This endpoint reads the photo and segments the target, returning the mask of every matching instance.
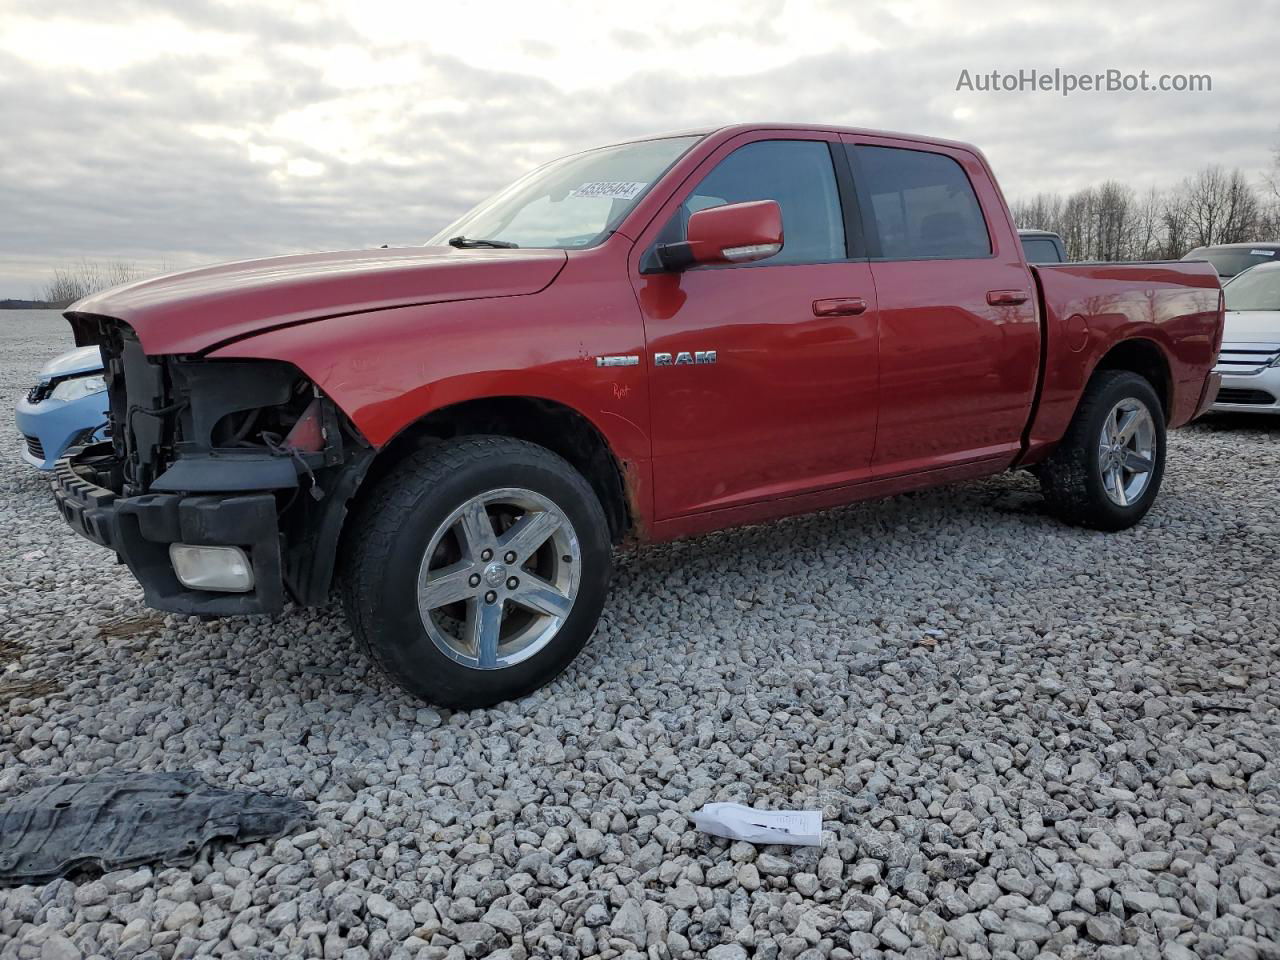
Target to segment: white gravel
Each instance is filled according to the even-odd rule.
[[[109,769],[199,769],[211,783],[284,792],[315,803],[315,828],[277,843],[208,848],[192,868],[125,871],[93,880],[0,890],[0,956],[25,958],[238,956],[743,958],[960,957],[1276,957],[1280,948],[1280,630],[1277,500],[1280,423],[1214,422],[1175,435],[1162,499],[1140,529],[1112,536],[1068,529],[1041,515],[1030,478],[1004,477],[651,550],[624,560],[601,628],[582,658],[559,680],[523,702],[452,716],[409,701],[359,657],[336,610],[203,624],[147,612],[128,573],[59,522],[42,477],[18,461],[12,420],[0,416],[0,797],[51,776]],[[687,814],[710,799],[824,809],[823,848],[752,848],[694,832]],[[10,409],[42,361],[70,343],[61,320],[0,315],[0,404]]]

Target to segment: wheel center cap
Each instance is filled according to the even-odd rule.
[[[494,562],[485,567],[483,575],[488,584],[495,587],[500,585],[505,581],[507,574],[506,566],[502,563]]]

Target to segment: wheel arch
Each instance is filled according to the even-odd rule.
[[[540,445],[562,457],[587,480],[598,497],[608,520],[610,539],[617,545],[633,534],[638,518],[635,503],[635,483],[624,461],[617,456],[603,431],[589,417],[563,402],[535,396],[501,395],[468,399],[431,410],[405,426],[378,450],[356,498],[369,490],[401,460],[426,446],[455,437],[484,434],[510,437]]]
[[[1173,391],[1174,387],[1170,362],[1165,350],[1154,339],[1138,336],[1120,340],[1111,346],[1100,358],[1090,375],[1090,381],[1103,370],[1120,370],[1135,373],[1145,378],[1152,386],[1160,400],[1165,418],[1169,418],[1173,409]]]

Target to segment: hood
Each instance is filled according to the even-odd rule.
[[[97,346],[86,346],[65,353],[45,364],[40,370],[39,381],[44,382],[54,379],[97,372],[103,369],[101,353]]]
[[[565,251],[538,249],[456,249],[449,247],[415,247],[287,256],[217,265],[132,283],[89,296],[72,305],[65,314],[75,329],[78,343],[93,343],[86,317],[107,316],[126,322],[136,333],[146,354],[200,353],[216,345],[276,327],[335,316],[417,304],[534,294],[549,285],[568,259]]]
[[[1227,311],[1225,315],[1223,343],[1262,343],[1275,344],[1280,343],[1280,311]]]

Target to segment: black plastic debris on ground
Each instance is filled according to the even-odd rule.
[[[0,886],[42,883],[86,867],[109,871],[160,862],[173,867],[190,863],[209,840],[224,839],[246,842],[278,838],[304,825],[310,818],[309,806],[292,798],[248,791],[218,789],[207,785],[196,771],[174,772],[111,772],[53,782],[0,802]]]

